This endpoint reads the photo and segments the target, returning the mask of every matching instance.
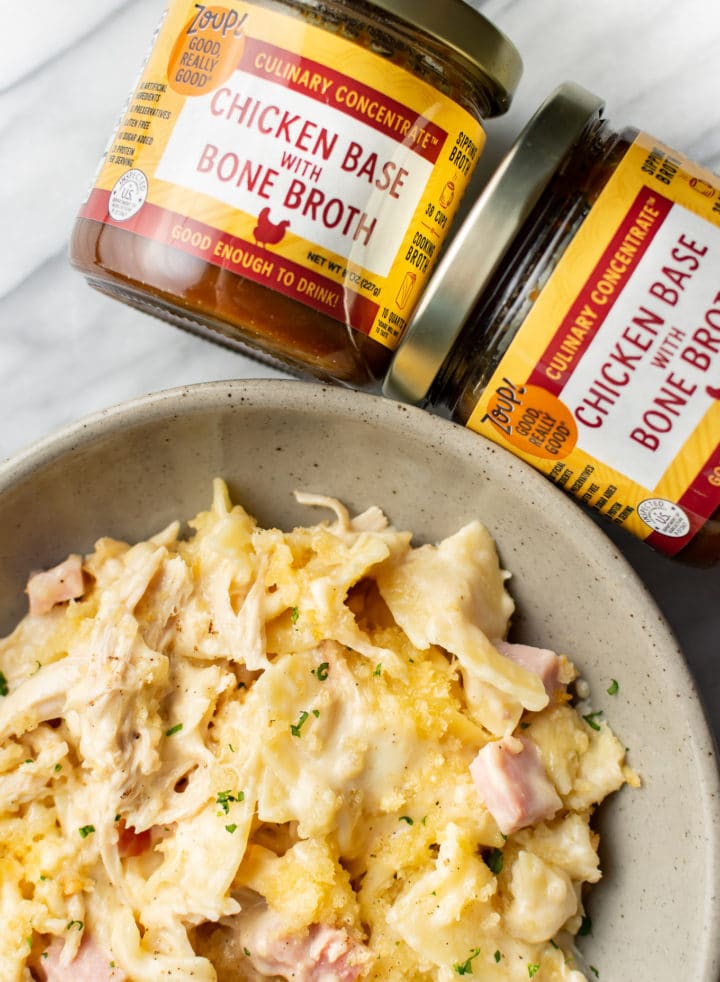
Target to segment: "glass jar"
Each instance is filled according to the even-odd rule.
[[[401,343],[384,384],[384,394],[441,412],[520,456],[585,504],[667,554],[705,565],[720,558],[720,203],[720,179],[654,139],[633,129],[615,130],[603,117],[603,101],[577,86],[566,83],[551,96],[529,123],[466,219],[437,268]]]
[[[512,44],[464,0],[443,0],[442,4],[412,0],[253,0],[208,7],[190,0],[173,0],[157,31],[149,56],[118,124],[72,235],[71,261],[96,288],[190,330],[291,370],[358,387],[369,387],[381,380],[445,236],[485,141],[482,119],[505,112],[521,74],[521,59]]]

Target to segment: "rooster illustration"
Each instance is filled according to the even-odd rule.
[[[269,245],[276,245],[281,242],[290,224],[290,220],[284,220],[278,223],[271,221],[270,216],[270,208],[265,206],[258,216],[258,223],[253,231],[253,237],[256,244],[264,248]]]

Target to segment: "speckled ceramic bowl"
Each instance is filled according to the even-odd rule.
[[[263,522],[287,526],[308,518],[291,497],[294,488],[335,495],[357,510],[377,502],[398,526],[414,529],[419,540],[436,540],[479,516],[495,535],[503,562],[512,572],[511,589],[518,606],[513,636],[571,653],[594,692],[594,699],[630,750],[630,761],[643,777],[643,790],[624,789],[602,808],[599,818],[605,879],[591,892],[592,935],[581,942],[586,961],[597,968],[601,982],[715,982],[720,967],[720,814],[717,770],[712,742],[689,671],[658,610],[614,546],[572,502],[520,461],[458,426],[377,397],[302,382],[254,381],[210,384],[164,393],[99,414],[49,439],[0,468],[0,633],[8,630],[25,609],[23,589],[28,570],[57,563],[71,550],[88,550],[102,533],[129,539],[147,536],[178,516],[190,516],[209,504],[211,477],[225,476],[235,497]],[[605,694],[612,677],[621,683],[617,696]]]

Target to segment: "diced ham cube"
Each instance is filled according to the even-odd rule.
[[[253,932],[254,938],[247,938],[247,944],[250,948],[250,960],[257,971],[270,975],[282,975],[292,982],[354,982],[366,972],[370,954],[364,946],[352,940],[346,931],[318,924],[311,926],[306,936],[273,938],[258,931]]]
[[[84,592],[84,585],[82,567],[82,557],[73,553],[63,562],[51,569],[31,574],[27,584],[26,591],[29,597],[29,613],[35,615],[48,613],[56,604],[81,597]]]
[[[527,645],[500,641],[495,643],[496,649],[503,655],[539,677],[543,683],[547,694],[551,697],[561,684],[559,680],[560,659],[553,650],[539,648]]]
[[[64,945],[61,939],[55,937],[38,961],[37,972],[42,982],[128,982],[127,977],[123,971],[113,965],[113,957],[86,934],[75,958],[67,965],[62,964],[60,958]]]
[[[480,797],[504,835],[509,835],[519,829],[553,817],[563,804],[547,776],[536,745],[526,738],[507,737],[501,740],[486,744],[479,752],[469,768]]]

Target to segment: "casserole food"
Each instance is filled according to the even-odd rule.
[[[8,982],[26,978],[28,966],[42,982],[154,982],[159,978],[228,982],[259,977],[318,982],[327,979],[438,980],[477,972],[485,979],[582,982],[572,954],[572,936],[587,924],[581,887],[600,878],[597,838],[588,823],[596,804],[635,775],[624,764],[625,750],[597,711],[580,715],[568,702],[574,667],[551,651],[505,641],[513,605],[489,532],[476,520],[436,545],[410,546],[411,533],[395,530],[374,506],[354,518],[334,498],[298,494],[301,503],[334,511],[334,520],[285,532],[260,528],[216,480],[212,508],[191,520],[192,537],[180,540],[178,522],[135,546],[103,537],[83,563],[78,555],[29,578],[30,613],[0,645],[3,697],[0,707],[0,859],[3,871],[1,959]]]
[[[713,745],[690,673],[656,605],[614,545],[572,503],[521,461],[464,429],[422,411],[341,389],[291,382],[245,381],[207,384],[154,395],[80,421],[0,467],[0,633],[9,633],[28,608],[23,590],[29,570],[51,568],[71,553],[88,554],[101,535],[129,542],[143,541],[181,515],[192,515],[207,507],[209,481],[215,473],[226,476],[232,495],[266,527],[292,528],[308,522],[308,510],[292,498],[295,487],[319,494],[330,489],[356,514],[375,501],[399,528],[417,530],[421,542],[440,542],[480,515],[498,545],[502,566],[514,571],[509,587],[515,601],[512,640],[574,654],[593,695],[592,713],[603,708],[627,747],[644,782],[641,791],[612,795],[597,814],[604,877],[585,901],[593,930],[580,940],[585,959],[606,978],[654,978],[656,982],[677,982],[678,978],[716,979],[720,973],[720,938],[708,928],[720,915],[715,885],[718,880],[718,780]],[[608,694],[613,677],[620,684],[616,695]]]

